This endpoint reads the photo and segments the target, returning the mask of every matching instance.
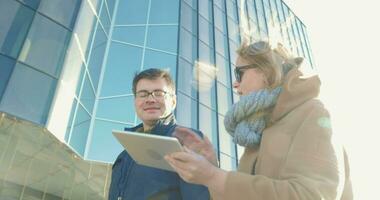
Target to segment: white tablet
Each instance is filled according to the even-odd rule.
[[[126,131],[121,131],[113,130],[112,133],[118,140],[126,150],[133,159],[139,164],[151,167],[172,171],[174,170],[167,162],[164,158],[165,155],[169,154],[174,152],[183,151],[183,148],[179,142],[177,138],[173,137],[155,135],[147,133],[142,133]]]

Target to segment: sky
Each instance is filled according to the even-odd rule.
[[[371,200],[379,199],[380,195],[378,189],[380,177],[380,154],[380,127],[380,104],[380,66],[379,62],[380,56],[380,23],[375,21],[380,19],[380,3],[375,0],[355,0],[284,0],[307,27],[312,50],[317,70],[322,82],[321,97],[331,114],[334,134],[339,135],[347,150],[351,164],[351,170],[355,199]]]

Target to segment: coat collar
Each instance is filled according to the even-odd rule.
[[[171,136],[171,130],[175,128],[176,122],[173,112],[166,117],[158,120],[156,124],[152,129],[150,132],[151,133],[157,135]],[[140,124],[134,127],[127,127],[123,129],[126,131],[135,131],[135,132],[142,129],[143,125],[141,122]]]
[[[280,95],[274,108],[272,113],[270,122],[272,123],[279,120],[298,106],[311,99],[316,98],[319,94],[321,81],[317,75],[315,75],[307,78],[303,77],[303,73],[298,69],[291,69],[286,76],[284,82],[282,86],[283,90]]]

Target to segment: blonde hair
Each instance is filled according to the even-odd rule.
[[[282,44],[278,43],[276,48],[272,48],[268,42],[264,41],[257,41],[259,42],[249,43],[243,42],[241,46],[236,51],[239,56],[250,63],[250,64],[257,65],[259,70],[266,76],[268,83],[268,88],[274,88],[282,84],[283,79],[289,70],[293,68],[298,68],[301,64],[304,58],[298,57],[293,58],[283,46]]]

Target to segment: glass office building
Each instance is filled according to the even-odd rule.
[[[135,73],[151,67],[167,69],[175,80],[177,88],[177,103],[176,116],[179,124],[200,130],[211,139],[218,154],[223,169],[235,170],[241,149],[234,144],[223,126],[224,115],[228,109],[239,98],[232,90],[233,76],[231,72],[236,58],[236,51],[248,26],[253,39],[262,39],[281,42],[294,54],[305,58],[313,67],[313,60],[305,26],[295,15],[287,5],[280,0],[248,0],[242,4],[240,0],[0,0],[0,195],[0,199],[106,199],[110,179],[111,165],[122,148],[111,134],[112,129],[121,129],[138,124],[133,105],[132,80]]]

